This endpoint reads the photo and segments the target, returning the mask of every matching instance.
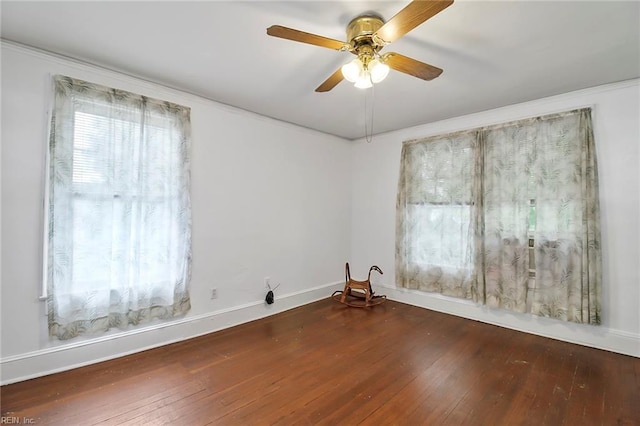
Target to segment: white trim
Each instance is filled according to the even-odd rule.
[[[481,127],[487,127],[530,118],[540,115],[554,114],[582,108],[591,108],[594,115],[594,127],[596,120],[596,106],[594,102],[584,102],[584,98],[627,88],[640,86],[640,77],[586,88],[542,98],[471,113],[461,116],[447,118],[437,121],[429,122],[405,128],[376,134],[379,138],[384,136],[391,135],[402,141],[426,138],[443,134],[462,132]],[[365,138],[357,138],[353,142],[366,143]]]
[[[378,284],[378,288],[384,288],[388,298],[392,300],[428,309],[510,329],[566,342],[600,349],[640,358],[640,335],[620,330],[612,329],[605,326],[598,326],[570,323],[548,318],[534,316],[530,314],[522,314],[478,305],[468,300],[451,298],[435,293],[430,293]]]
[[[55,91],[52,74],[48,74],[48,79],[47,86],[49,94],[49,102],[45,114],[46,120],[44,140],[44,156],[45,154],[42,188],[42,225],[41,229],[42,243],[41,255],[42,279],[39,300],[46,301],[48,297],[48,251],[49,243],[48,239],[49,231],[49,208],[50,186],[50,143],[53,111],[54,107]]]
[[[283,295],[277,295],[275,303],[269,306],[261,300],[191,317],[186,317],[175,321],[158,323],[148,327],[140,328],[98,338],[71,343],[7,357],[0,359],[1,385],[13,383],[72,369],[136,353],[200,336],[248,322],[260,319],[329,297],[333,291],[343,289],[343,281],[327,284]]]
[[[165,96],[172,98],[188,99],[188,103],[198,102],[209,107],[214,106],[223,111],[230,113],[249,116],[260,121],[286,128],[296,129],[316,134],[323,134],[342,141],[349,141],[349,139],[319,130],[276,119],[268,116],[220,102],[220,101],[191,92],[184,88],[173,87],[161,82],[152,80],[147,77],[115,68],[111,68],[40,49],[12,41],[0,39],[0,46],[26,54],[67,67],[71,67],[84,72],[98,73],[102,76],[121,82],[127,86],[121,89],[136,92],[128,87],[135,86],[138,90],[145,91],[161,92]],[[105,83],[101,81],[91,81],[93,82],[111,87],[109,83]],[[71,77],[85,79],[74,75],[68,75]]]
[[[171,322],[158,323],[151,326],[89,340],[71,343],[22,354],[6,357],[0,360],[1,379],[0,384],[4,385],[47,375],[113,359],[193,338],[286,311],[330,296],[333,291],[342,289],[344,284],[340,281],[276,297],[276,303],[269,305],[261,301],[249,303]],[[436,311],[532,334],[636,357],[640,357],[640,335],[604,327],[565,323],[560,321],[480,307],[471,301],[454,299],[440,295],[382,285],[377,285],[379,292],[384,292],[392,300]],[[113,350],[114,345],[119,349]]]

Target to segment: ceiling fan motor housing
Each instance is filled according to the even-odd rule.
[[[374,43],[372,35],[383,26],[384,22],[379,16],[366,15],[364,16],[360,16],[355,18],[348,24],[346,34],[347,34],[347,38],[353,49],[357,49],[360,45],[365,44],[371,45],[376,51],[382,46],[378,46]]]

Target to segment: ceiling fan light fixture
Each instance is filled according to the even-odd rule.
[[[377,59],[373,59],[373,60],[369,62],[368,67],[369,72],[371,76],[372,83],[378,83],[384,80],[387,76],[389,72],[390,67]]]
[[[341,70],[344,78],[348,81],[354,83],[358,81],[360,75],[363,71],[363,66],[359,58],[355,58],[355,59],[346,64],[342,66]]]

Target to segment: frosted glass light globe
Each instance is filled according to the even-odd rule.
[[[354,83],[358,80],[360,74],[363,70],[362,62],[357,58],[342,66],[341,69],[344,78],[348,81]]]
[[[360,74],[357,80],[354,85],[355,87],[360,89],[364,89],[372,87],[371,77],[368,71],[364,70],[360,73]]]
[[[377,59],[375,59],[368,63],[368,67],[371,77],[371,81],[374,83],[378,83],[385,79],[389,72],[389,66],[388,66]]]

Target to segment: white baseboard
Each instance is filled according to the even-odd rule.
[[[279,296],[275,304],[269,306],[260,301],[183,319],[85,341],[58,346],[0,359],[0,384],[4,385],[59,372],[116,358],[200,336],[289,310],[330,296],[334,291],[343,289],[343,282],[336,282],[295,293]],[[385,293],[389,299],[408,304],[528,333],[632,356],[640,358],[640,335],[604,327],[567,323],[555,320],[482,307],[468,301],[453,299],[435,294],[381,285],[377,285],[378,293]]]
[[[521,314],[508,311],[480,306],[470,301],[459,299],[454,299],[436,294],[382,285],[378,285],[379,293],[386,293],[388,299],[444,313],[524,332],[567,342],[600,349],[640,358],[640,335],[605,327],[572,323],[526,314]]]
[[[343,282],[335,282],[298,292],[278,296],[275,304],[269,305],[262,301],[250,303],[193,317],[187,317],[174,321],[157,323],[151,326],[109,335],[94,339],[56,346],[18,355],[6,357],[0,360],[0,384],[4,385],[51,374],[124,356],[200,336],[279,313],[328,297],[335,291],[343,288]]]

